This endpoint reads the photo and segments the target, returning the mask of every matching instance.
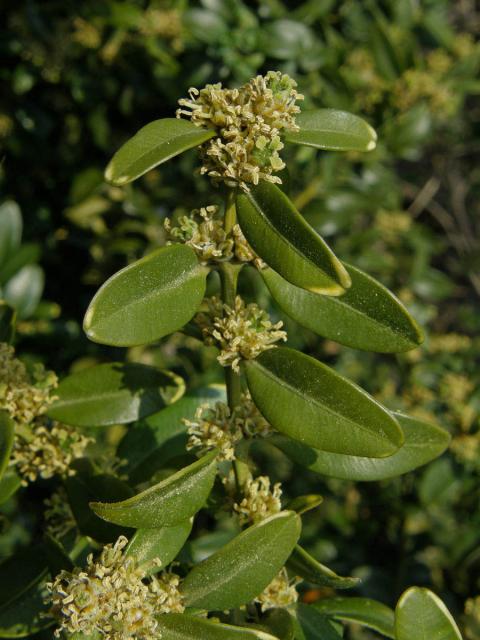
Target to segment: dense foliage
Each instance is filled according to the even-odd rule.
[[[13,384],[21,398],[32,388],[35,407],[21,405],[23,423],[29,411],[38,416],[33,436],[18,431],[13,443],[3,435],[1,451],[13,446],[12,458],[28,485],[9,470],[1,481],[2,556],[21,555],[0,565],[3,577],[20,565],[26,570],[3,596],[0,617],[3,638],[32,633],[20,619],[25,584],[44,584],[47,564],[53,576],[76,565],[92,572],[104,544],[115,544],[110,561],[113,572],[128,553],[160,558],[164,568],[189,538],[179,557],[181,577],[213,551],[221,555],[238,529],[230,513],[219,511],[224,489],[218,482],[192,525],[187,520],[204,503],[212,481],[209,453],[194,471],[202,478],[179,520],[162,521],[166,539],[131,539],[131,522],[104,523],[89,510],[88,501],[111,502],[175,480],[171,473],[192,465],[207,424],[218,424],[222,415],[196,413],[200,405],[225,401],[217,349],[201,347],[200,336],[215,342],[207,308],[203,322],[157,341],[189,321],[201,301],[204,276],[181,243],[216,229],[219,254],[245,264],[256,260],[244,238],[221,236],[224,192],[196,172],[198,154],[188,151],[125,186],[104,182],[103,172],[113,152],[148,121],[174,117],[178,99],[210,81],[234,88],[277,68],[297,79],[301,111],[328,107],[360,114],[379,133],[375,151],[352,145],[342,154],[294,144],[295,131],[282,137],[285,149],[263,146],[261,164],[279,172],[282,192],[261,180],[257,196],[238,195],[237,217],[251,247],[272,268],[243,270],[238,289],[246,302],[229,305],[249,323],[270,323],[259,309],[270,312],[272,344],[288,332],[288,347],[274,348],[246,367],[250,390],[264,417],[250,416],[253,429],[267,429],[265,418],[281,433],[276,448],[257,438],[248,461],[258,476],[271,478],[251,488],[280,502],[276,483],[282,483],[282,507],[303,512],[302,545],[311,562],[307,577],[301,557],[288,572],[308,578],[301,584],[297,618],[305,629],[316,626],[325,637],[342,637],[335,620],[352,621],[391,635],[391,611],[378,608],[369,624],[356,598],[372,598],[392,607],[411,584],[429,588],[444,600],[469,640],[480,636],[478,475],[480,447],[478,377],[478,173],[474,162],[478,144],[479,45],[474,41],[479,18],[472,4],[438,0],[269,2],[118,2],[69,4],[31,1],[24,5],[7,2],[0,40],[2,52],[0,118],[2,204],[0,220],[1,342],[14,342],[19,362],[6,346],[1,354],[3,371],[15,369]],[[292,352],[305,352],[297,366],[312,367],[312,356],[363,387],[395,415],[410,413],[413,425],[438,424],[451,433],[450,451],[425,467],[390,480],[407,467],[378,473],[373,467],[341,465],[328,455],[316,459],[317,471],[305,469],[306,450],[291,445],[291,420],[281,420],[291,401],[257,389],[286,369],[267,354]],[[133,341],[128,335],[109,342],[100,322],[86,322],[87,334],[106,346],[87,341],[80,324],[95,290],[117,270],[144,256],[158,282],[181,263],[186,289],[167,303],[176,315],[183,299],[189,304],[182,317],[162,327],[165,299],[159,296],[154,330]],[[299,211],[348,267],[320,273],[333,254],[325,247],[323,264],[307,273],[294,261],[262,245],[255,205],[275,197],[275,210]],[[364,271],[396,293],[427,336],[421,348],[415,321],[393,321],[393,311],[382,318],[395,329],[386,333],[374,322],[361,331],[373,308],[364,302],[372,283]],[[400,603],[411,618],[441,606],[430,592],[406,592]],[[270,614],[259,600],[255,606],[259,624],[273,636],[288,625],[277,610]],[[176,600],[176,570],[148,583],[143,600],[150,603],[152,589]],[[324,295],[336,277],[339,285],[354,284],[339,298],[303,291],[321,278]],[[364,317],[342,323],[342,298],[348,308],[364,310]],[[344,635],[356,639],[379,637],[354,623]],[[340,437],[302,443],[331,453]],[[251,606],[247,617],[238,611],[223,622],[240,626],[255,619]],[[173,241],[164,265],[150,251]],[[50,535],[39,551],[26,549],[47,528]],[[237,427],[230,433],[235,445],[252,435]],[[336,588],[353,587],[354,598],[333,598]],[[198,607],[218,609],[238,606],[227,599]],[[235,364],[235,355],[222,345],[223,364]],[[308,145],[317,126],[301,122]],[[250,524],[237,499],[239,526]],[[218,281],[208,279],[208,296],[218,294]],[[217,258],[207,250],[199,259],[206,266]],[[268,223],[285,236],[272,210]],[[42,365],[64,378],[59,387]],[[331,455],[372,455],[352,449]],[[196,638],[213,630],[183,630]],[[49,404],[52,395],[59,395],[64,408]],[[113,305],[129,287],[112,292]],[[232,448],[224,441],[225,466]],[[55,435],[45,448],[45,429]],[[282,589],[295,587],[283,576]],[[382,446],[395,441],[393,429]],[[250,344],[247,358],[259,355]],[[165,519],[171,511],[160,501]],[[153,307],[141,310],[144,321]],[[105,400],[115,390],[115,403]]]

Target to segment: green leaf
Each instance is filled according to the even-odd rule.
[[[13,255],[20,245],[21,241],[23,223],[20,209],[14,201],[5,201],[0,207],[0,269],[5,264],[10,256]]]
[[[317,110],[303,111],[296,116],[296,123],[299,127],[299,131],[286,131],[284,137],[287,142],[309,146],[324,150],[345,151],[353,150],[360,151],[371,151],[376,147],[377,135],[372,127],[359,117],[348,112],[332,109],[319,109]]]
[[[248,241],[259,256],[285,279],[297,286],[317,292],[332,295],[340,295],[350,284],[350,277],[342,264],[324,241],[299,213],[286,195],[274,184],[262,181],[259,185],[251,188],[249,192],[238,191],[236,202],[237,212],[241,228]]]
[[[182,583],[182,589],[187,606],[210,610],[224,610],[241,606],[253,600],[274,578],[285,563],[300,535],[301,523],[299,516],[293,512],[284,511],[246,529],[218,551],[193,568]]]
[[[322,598],[313,605],[320,613],[339,620],[347,622],[354,622],[379,632],[388,638],[395,639],[394,628],[394,614],[393,610],[381,603],[368,598],[352,597],[353,598],[335,597],[333,598]]]
[[[398,602],[395,613],[395,624],[396,640],[462,640],[461,634],[452,616],[442,601],[432,592],[425,588],[413,587],[403,593]]]
[[[277,640],[272,636],[263,632],[252,629],[246,629],[183,614],[172,614],[159,615],[158,622],[158,630],[162,640],[273,640]]]
[[[157,529],[138,529],[130,541],[125,551],[125,556],[130,555],[134,557],[139,565],[148,568],[148,573],[154,573],[163,569],[174,560],[184,545],[189,536],[192,529],[193,522],[193,518],[190,519],[171,527],[164,527]],[[161,566],[151,563],[155,559],[160,560]]]
[[[11,471],[7,471],[3,476],[0,481],[0,505],[4,504],[8,499],[14,495],[16,491],[20,488],[21,484],[21,479],[15,472]]]
[[[114,541],[121,535],[129,536],[133,534],[127,529],[105,522],[93,513],[89,505],[92,500],[124,500],[132,495],[132,490],[127,484],[115,477],[107,474],[95,475],[90,475],[82,470],[73,476],[69,477],[64,481],[70,505],[78,527],[82,534],[100,542],[107,543]]]
[[[271,294],[282,310],[298,323],[320,335],[350,347],[371,351],[388,353],[407,351],[416,347],[423,341],[422,331],[400,301],[380,283],[361,271],[349,265],[345,265],[352,281],[351,287],[340,297],[323,296],[292,285],[270,268],[261,270],[261,274],[269,289]]]
[[[295,629],[293,617],[286,609],[280,608],[275,608],[267,611],[262,617],[261,621],[262,627],[265,627],[267,631],[271,633],[280,640],[294,640],[295,636]]]
[[[200,128],[186,120],[174,118],[167,118],[151,122],[142,128],[115,153],[105,172],[105,179],[115,185],[124,185],[134,180],[160,164],[181,153],[206,141],[216,135],[214,130]]]
[[[40,256],[40,250],[37,244],[23,244],[11,255],[6,263],[1,267],[0,274],[0,285],[3,285],[26,265],[37,262]]]
[[[405,441],[398,451],[388,458],[382,459],[376,459],[319,451],[289,439],[281,437],[274,437],[271,442],[297,463],[323,475],[336,478],[359,481],[374,481],[397,477],[425,464],[442,454],[448,446],[450,441],[450,435],[442,428],[417,419],[398,413],[394,413],[404,433]]]
[[[0,479],[1,479],[8,465],[11,451],[13,446],[15,426],[13,421],[6,411],[1,410],[0,413]]]
[[[264,352],[256,359],[245,362],[248,385],[255,404],[274,428],[294,439],[316,448],[337,453],[375,457],[385,457],[393,454],[403,442],[403,434],[396,420],[378,403],[364,391],[315,359],[289,348],[275,348]]]
[[[89,338],[95,342],[116,346],[133,346],[149,343],[180,329],[191,319],[198,309],[205,293],[207,269],[200,266],[193,250],[185,245],[172,245],[155,251],[112,276],[99,290],[91,302],[84,319],[84,328]]]
[[[323,502],[323,496],[316,494],[309,494],[296,497],[288,503],[288,509],[294,511],[300,515],[316,508]]]
[[[96,366],[80,371],[62,380],[55,392],[58,398],[47,411],[51,418],[76,426],[87,427],[129,423],[154,413],[182,396],[185,389],[184,380],[169,371],[163,371],[150,366],[130,363],[110,363]]]
[[[316,585],[340,589],[348,589],[359,585],[360,580],[358,578],[338,576],[335,572],[320,563],[301,547],[297,544],[287,562],[287,567],[294,573],[302,578],[306,581]]]
[[[0,638],[9,638],[26,637],[51,624],[51,620],[46,620],[42,616],[46,609],[43,599],[43,582],[47,574],[47,563],[42,547],[34,546],[19,552],[3,561],[0,565]]]
[[[296,640],[341,640],[342,637],[335,627],[335,623],[330,620],[321,614],[314,607],[299,602],[296,607],[296,624],[297,622]]]
[[[7,302],[0,301],[0,342],[7,343],[11,343],[15,334],[15,330],[16,312],[14,308],[6,303]]]
[[[7,303],[14,307],[20,319],[25,319],[32,315],[40,302],[44,286],[44,274],[41,268],[37,265],[27,265],[15,274],[4,287],[4,298]]]
[[[183,423],[183,419],[192,420],[198,407],[205,404],[212,406],[219,401],[225,401],[225,390],[223,386],[214,385],[198,389],[183,397],[177,402],[150,416],[143,421],[130,427],[125,436],[120,443],[116,453],[119,457],[126,460],[128,464],[122,468],[134,484],[146,481],[170,459],[185,452],[187,426]]]
[[[156,528],[172,526],[186,520],[196,513],[205,503],[212,488],[217,469],[216,450],[192,464],[180,470],[163,481],[124,501],[115,503],[105,503],[95,502],[90,505],[93,511],[100,517],[109,522],[135,528]]]
[[[69,571],[73,571],[74,567],[74,564],[60,543],[54,538],[48,534],[43,537],[45,555],[51,576],[54,577],[59,574],[62,570]]]

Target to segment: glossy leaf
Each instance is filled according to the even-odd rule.
[[[15,327],[16,313],[14,308],[8,304],[0,300],[0,342],[11,343],[13,339],[15,332]]]
[[[42,295],[44,286],[44,274],[41,268],[37,265],[27,265],[14,275],[4,287],[3,297],[7,303],[14,307],[19,318],[23,319],[28,317],[34,312],[37,307]]]
[[[403,593],[397,605],[395,613],[395,624],[396,640],[462,640],[461,634],[452,616],[443,602],[432,592],[425,588],[413,587]]]
[[[62,380],[55,392],[58,399],[49,408],[48,415],[52,418],[72,425],[85,427],[115,424],[126,424],[154,413],[182,396],[185,389],[184,381],[173,373],[141,364],[125,363],[108,363],[82,370]]]
[[[163,481],[124,501],[115,503],[105,503],[95,502],[90,505],[93,511],[100,517],[109,522],[135,528],[157,528],[167,526],[173,526],[193,516],[205,503],[212,488],[217,469],[216,452],[214,451],[192,464],[177,472]]]
[[[350,277],[342,264],[324,241],[299,213],[286,195],[274,184],[263,181],[248,192],[238,192],[236,203],[239,222],[243,232],[256,253],[271,267],[292,284],[319,293],[339,295],[350,285]]]
[[[398,413],[394,413],[404,433],[405,441],[398,451],[388,458],[382,459],[376,459],[325,452],[313,449],[298,442],[282,437],[276,437],[271,441],[288,456],[297,463],[325,476],[358,481],[375,481],[399,476],[423,465],[441,455],[449,445],[450,435],[442,428],[417,419]]]
[[[164,568],[174,560],[184,545],[192,529],[193,523],[193,518],[171,527],[164,527],[157,529],[138,529],[130,541],[125,551],[125,555],[130,555],[135,557],[137,563],[148,568],[148,573],[154,573]],[[151,563],[155,559],[160,560],[161,566]]]
[[[254,599],[274,578],[285,563],[300,535],[301,523],[298,515],[286,511],[270,517],[242,532],[218,551],[193,568],[183,582],[182,589],[187,606],[211,610],[225,610],[240,606]]]
[[[180,329],[191,319],[198,309],[205,293],[207,270],[200,266],[193,250],[185,245],[172,245],[157,250],[115,274],[101,287],[91,302],[84,319],[84,328],[89,338],[95,342],[116,346],[131,346],[149,343]]]
[[[289,348],[276,348],[264,352],[255,360],[246,361],[245,365],[249,389],[257,407],[274,428],[294,439],[316,448],[337,453],[375,457],[385,457],[393,454],[403,442],[403,434],[396,420],[378,403],[364,391],[315,359]]]
[[[118,457],[127,461],[127,465],[121,469],[127,472],[131,481],[135,484],[146,481],[167,461],[176,455],[184,454],[187,438],[187,428],[182,419],[192,420],[198,407],[205,404],[212,405],[219,401],[225,401],[225,387],[217,385],[198,389],[191,392],[173,404],[150,416],[140,423],[131,426],[120,443],[117,452]]]
[[[377,135],[371,126],[358,116],[347,112],[333,109],[319,109],[315,110],[303,111],[296,116],[296,123],[299,127],[299,131],[286,131],[284,137],[287,142],[305,145],[325,150],[344,151],[354,150],[359,151],[371,151],[376,147]]]
[[[0,477],[1,479],[8,465],[10,454],[13,446],[15,425],[7,412],[2,410],[0,413]]]
[[[5,201],[0,207],[0,268],[4,265],[10,256],[16,251],[20,244],[22,233],[22,216],[18,205],[13,201]]]
[[[301,547],[297,544],[288,560],[287,565],[291,572],[309,582],[315,585],[340,589],[348,589],[357,586],[360,581],[358,578],[348,577],[341,577],[324,565],[320,563]]]
[[[201,144],[215,135],[214,130],[200,128],[186,120],[174,118],[166,118],[151,122],[142,128],[118,150],[110,162],[105,172],[105,179],[115,185],[124,185],[134,180],[160,164],[191,148]]]
[[[302,603],[298,603],[296,609],[296,640],[341,640],[342,637],[335,626],[335,623],[324,616],[313,607]]]
[[[313,605],[319,612],[330,617],[346,622],[353,622],[377,631],[388,638],[394,639],[394,613],[392,609],[377,601],[368,598],[350,597],[352,598],[337,597],[332,598],[322,598]]]
[[[274,637],[266,633],[252,629],[246,629],[183,614],[172,614],[161,615],[158,619],[158,630],[162,640],[272,640],[276,640]]]
[[[271,269],[262,270],[261,273],[273,297],[283,311],[298,323],[322,336],[351,347],[370,351],[390,353],[407,351],[416,347],[423,341],[423,334],[416,322],[398,299],[381,284],[355,267],[345,265],[352,281],[351,287],[340,297],[325,296],[310,292],[291,284]]]
[[[10,638],[27,637],[44,627],[49,626],[52,622],[42,617],[47,607],[43,601],[42,584],[47,575],[47,563],[42,547],[32,546],[4,560],[0,565],[0,638]]]
[[[7,470],[4,474],[0,481],[0,505],[6,502],[10,497],[14,495],[16,491],[20,488],[21,484],[21,479],[14,471]]]

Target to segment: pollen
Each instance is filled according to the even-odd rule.
[[[246,482],[244,490],[244,497],[242,501],[234,505],[234,510],[237,514],[241,525],[251,524],[255,524],[270,516],[277,514],[281,511],[281,496],[282,494],[281,483],[275,483],[272,488],[269,476],[260,476]]]
[[[290,580],[287,572],[284,567],[280,572],[258,597],[254,600],[260,604],[263,612],[269,609],[287,607],[298,602],[298,593],[295,586],[301,581],[296,578]]]

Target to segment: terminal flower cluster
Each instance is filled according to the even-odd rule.
[[[222,87],[221,83],[208,85],[200,90],[192,87],[189,91],[189,99],[180,99],[176,117],[186,116],[197,126],[214,129],[216,136],[201,146],[202,167],[200,173],[209,175],[215,182],[224,182],[229,186],[247,188],[249,184],[257,184],[261,179],[281,184],[281,178],[272,174],[283,169],[285,165],[279,154],[284,145],[280,138],[283,130],[296,130],[295,117],[300,110],[296,102],[304,98],[296,90],[296,82],[286,74],[270,71],[264,76],[258,76],[240,88],[228,89]]]
[[[234,510],[237,514],[241,525],[255,524],[281,511],[281,496],[282,494],[281,483],[275,483],[272,488],[269,476],[260,476],[254,479],[252,478],[247,481],[244,488],[244,497],[240,503],[234,503]]]

